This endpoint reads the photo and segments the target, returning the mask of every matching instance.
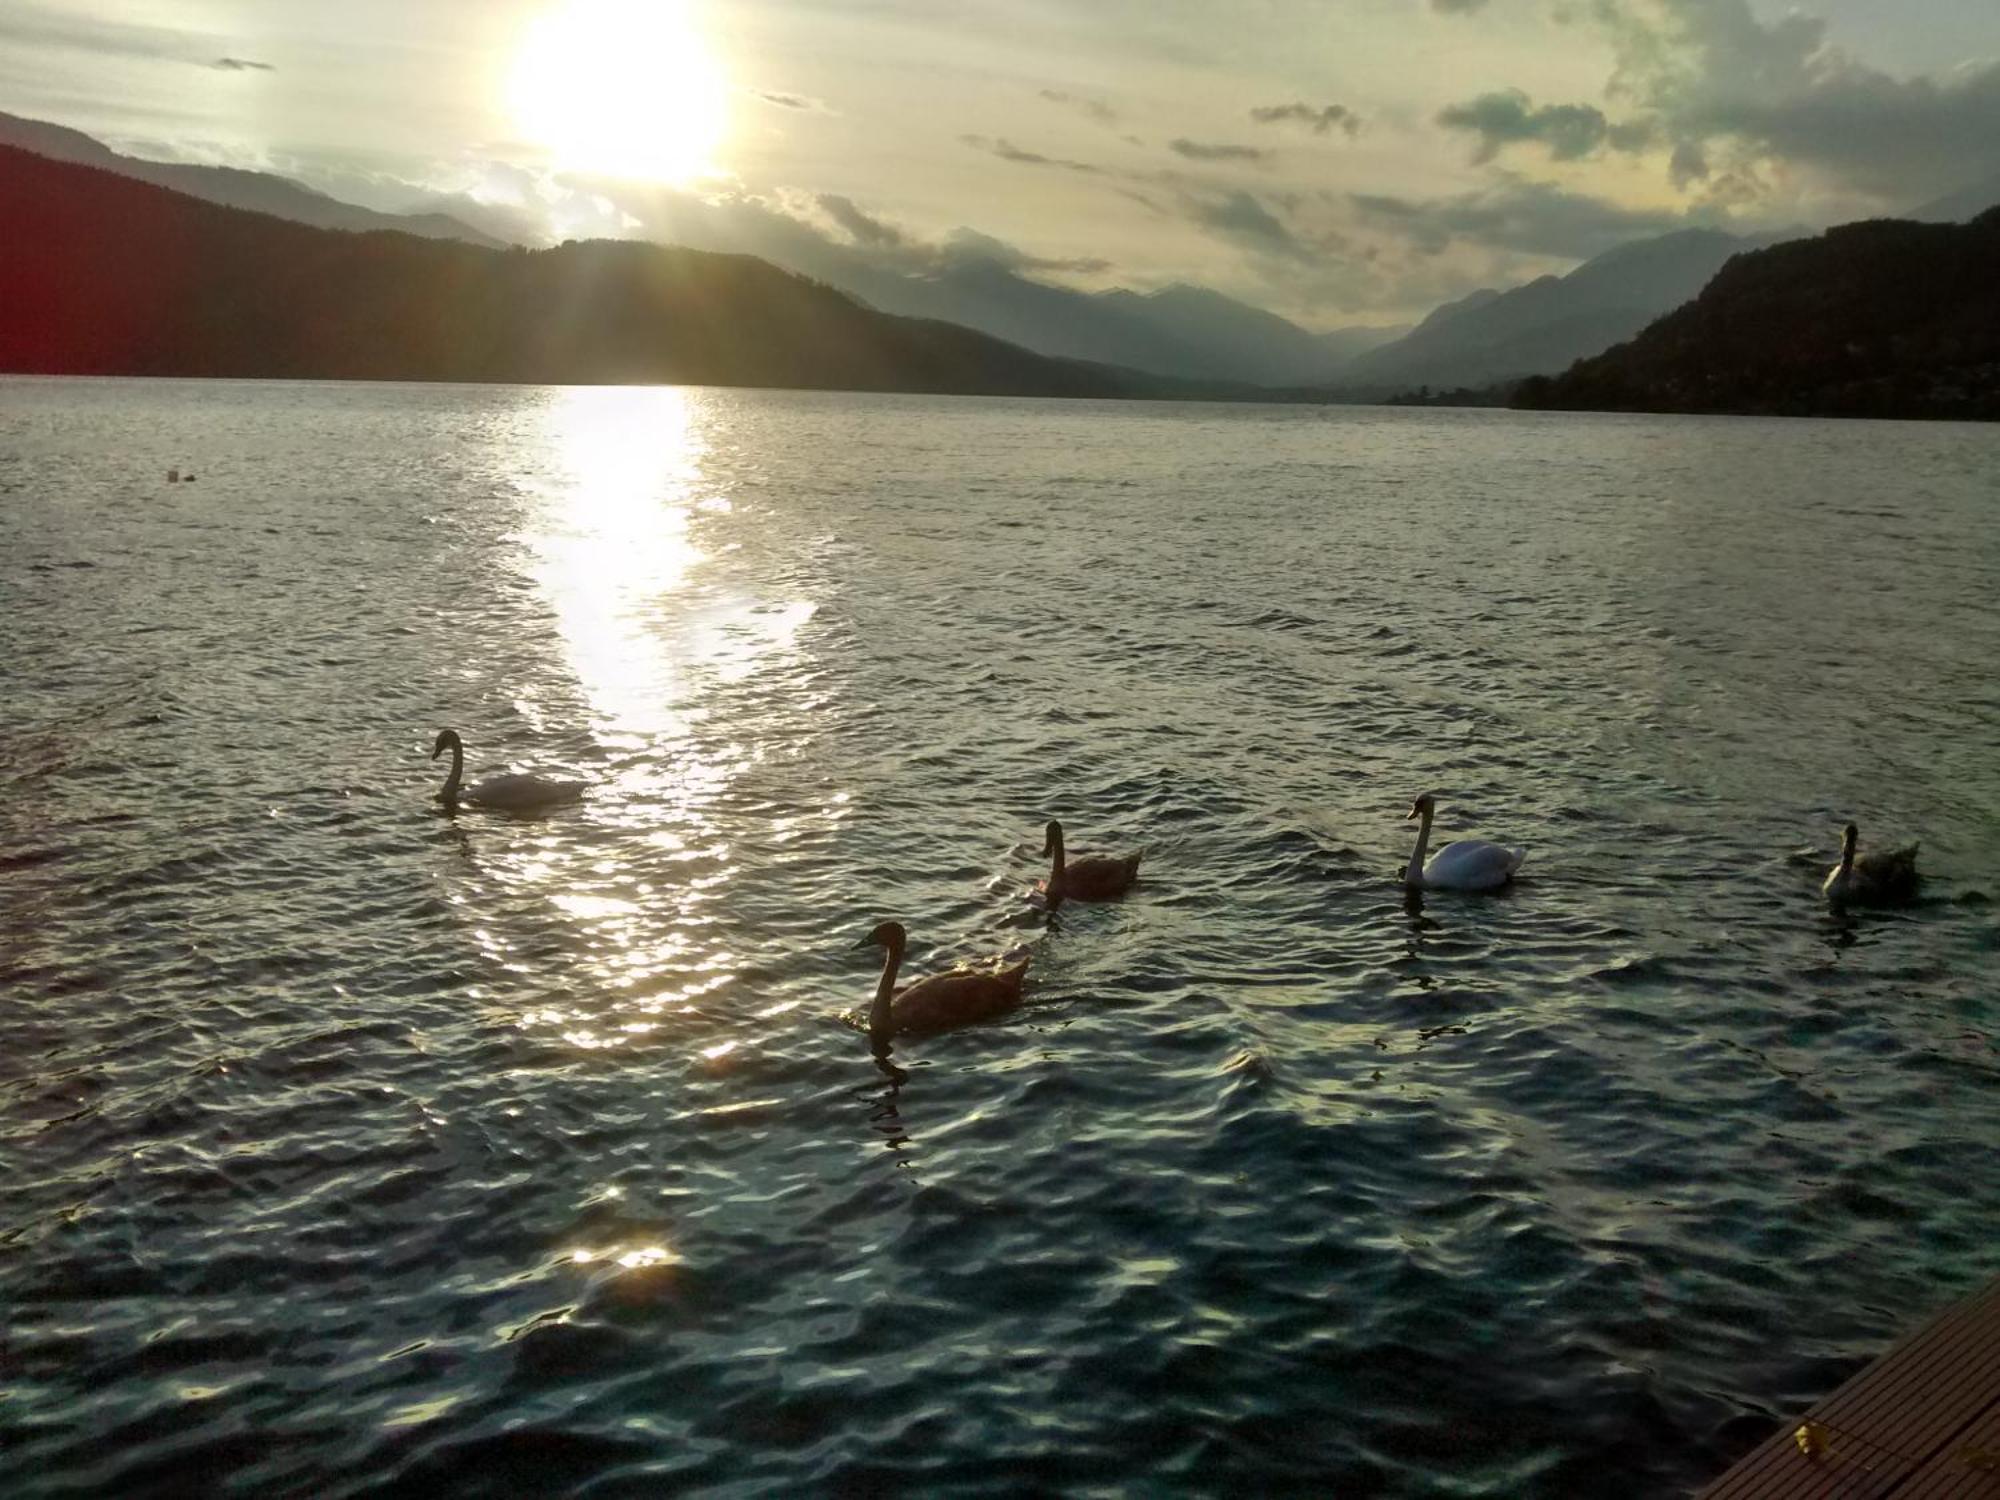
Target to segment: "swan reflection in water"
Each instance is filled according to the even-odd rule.
[[[914,1163],[913,1140],[900,1112],[899,1099],[903,1085],[910,1080],[912,1074],[892,1061],[885,1048],[874,1051],[874,1061],[886,1084],[879,1089],[872,1085],[856,1090],[857,1096],[867,1102],[869,1127],[881,1137],[881,1145],[896,1156],[899,1166],[908,1167]]]
[[[1443,923],[1426,914],[1422,888],[1406,887],[1401,904],[1408,920],[1408,933],[1403,944],[1404,955],[1416,966],[1409,977],[1419,989],[1428,991],[1438,986],[1439,980],[1422,968],[1424,943],[1427,936],[1444,931]]]

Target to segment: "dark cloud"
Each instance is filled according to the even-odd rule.
[[[1168,143],[1170,150],[1186,159],[1201,161],[1243,161],[1260,162],[1267,159],[1271,153],[1260,148],[1234,144],[1199,142],[1184,138],[1176,138]]]
[[[1429,0],[1430,9],[1440,14],[1470,14],[1483,8],[1488,0]]]
[[[903,232],[882,220],[868,215],[844,195],[821,193],[815,199],[819,208],[848,234],[857,245],[873,248],[895,247],[905,243]]]
[[[2000,61],[1966,65],[1942,76],[1897,77],[1862,63],[1829,42],[1825,21],[1795,12],[1765,24],[1744,0],[1596,0],[1588,15],[1609,33],[1618,57],[1611,92],[1641,108],[1675,149],[1669,173],[1682,185],[1709,180],[1709,170],[1726,171],[1740,191],[1776,165],[1811,171],[1838,188],[1899,205],[2000,171]]]
[[[1209,232],[1260,257],[1297,262],[1311,261],[1316,253],[1254,196],[1246,192],[1238,191],[1216,196],[1189,195],[1185,201],[1186,216]]]
[[[795,94],[762,90],[754,90],[755,97],[775,106],[787,109],[803,111],[822,111],[826,107],[815,99]]]
[[[1491,162],[1507,145],[1534,142],[1544,146],[1554,160],[1563,161],[1585,158],[1607,144],[1626,151],[1644,150],[1655,137],[1649,121],[1612,123],[1599,108],[1581,104],[1534,106],[1529,96],[1517,89],[1486,93],[1471,101],[1445,108],[1435,119],[1445,128],[1477,134],[1480,142],[1473,159],[1479,163]]]
[[[962,143],[975,149],[1016,164],[1049,167],[1085,174],[1102,175],[1104,169],[1088,163],[1047,156],[1018,147],[1003,138],[992,138],[981,135],[967,134],[959,137]]]
[[[1076,110],[1097,123],[1107,126],[1114,126],[1118,121],[1119,117],[1116,111],[1102,101],[1056,89],[1041,89],[1038,96],[1043,99]]]
[[[1439,199],[1417,200],[1381,195],[1353,194],[1349,200],[1364,224],[1406,240],[1426,254],[1438,254],[1457,243],[1550,258],[1587,259],[1630,240],[1689,226],[1699,220],[1686,214],[1660,210],[1636,210],[1548,184],[1511,179],[1498,186]]]
[[[1250,110],[1249,117],[1257,123],[1266,124],[1297,122],[1308,126],[1315,134],[1324,135],[1337,127],[1351,138],[1360,130],[1360,121],[1347,107],[1337,104],[1314,107],[1299,101],[1288,104],[1256,107]]]
[[[1692,141],[1682,141],[1676,145],[1670,160],[1669,171],[1670,179],[1677,188],[1685,189],[1695,182],[1709,177],[1711,169],[1705,153],[1699,145]]]
[[[226,71],[275,71],[273,65],[257,61],[231,57],[220,57],[207,65],[214,69]]]

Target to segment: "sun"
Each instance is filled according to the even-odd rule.
[[[687,0],[561,0],[535,17],[524,34],[509,77],[509,101],[516,126],[530,142],[545,149],[558,169],[682,185],[717,172],[715,157],[727,131],[728,89],[723,73],[703,38]]]

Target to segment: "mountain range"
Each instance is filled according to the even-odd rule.
[[[859,264],[822,270],[828,280],[882,310],[960,323],[1052,355],[1117,364],[1169,376],[1284,386],[1328,385],[1337,382],[1352,355],[1400,336],[1401,327],[1353,328],[1317,335],[1279,316],[1206,288],[1180,284],[1146,294],[1122,289],[1091,293],[1037,281],[995,261],[974,258],[959,262],[932,276],[914,276]]]
[[[834,289],[881,313],[957,325],[1054,359],[1122,369],[1112,383],[1122,393],[1246,395],[1245,386],[1281,387],[1288,398],[1377,399],[1426,387],[1442,391],[1507,384],[1528,376],[1554,374],[1620,343],[1695,296],[1733,256],[1769,245],[1784,236],[1741,237],[1706,229],[1683,230],[1618,246],[1562,276],[1546,276],[1508,290],[1488,288],[1439,307],[1413,328],[1365,326],[1318,333],[1211,289],[1179,283],[1153,292],[1084,291],[1043,281],[977,247],[916,270],[901,268],[773,214],[777,227],[751,247],[767,262]],[[387,213],[343,202],[275,173],[149,160],[122,154],[70,128],[0,113],[0,142],[57,161],[89,166],[203,199],[325,229],[365,232],[387,230],[496,250],[514,243],[485,230],[507,228],[469,200],[435,200],[455,212]],[[1917,219],[1963,222],[2000,200],[1999,178],[1913,209]],[[734,237],[695,229],[686,243],[725,256],[744,248]]]
[[[98,168],[193,196],[212,203],[259,212],[320,228],[360,231],[388,229],[429,238],[452,239],[496,249],[504,244],[443,213],[393,215],[342,202],[278,174],[209,165],[156,162],[117,153],[85,134],[69,128],[0,112],[0,146],[10,146],[58,161]]]
[[[404,233],[331,231],[206,201],[111,172],[0,146],[0,284],[7,298],[0,324],[0,369],[27,373],[568,383],[681,383],[949,393],[1121,397],[1207,393],[1112,367],[1049,358],[955,325],[891,316],[752,257],[668,248],[635,241],[569,242],[552,250],[498,249]]]
[[[2000,205],[2000,175],[1970,185],[1942,198],[1931,201],[1910,211],[1907,217],[1924,222],[1969,222],[1991,208]]]
[[[2000,206],[1964,224],[1879,220],[1854,223],[1733,258],[1693,301],[1651,325],[1636,338],[1577,364],[1558,377],[1523,382],[1515,402],[1535,408],[2000,420]]]
[[[1629,337],[1696,294],[1733,255],[1773,242],[1778,236],[1747,238],[1712,230],[1688,229],[1622,245],[1593,258],[1563,277],[1546,276],[1506,292],[1485,290],[1437,309],[1404,338],[1355,357],[1340,374],[1341,385],[1386,391],[1420,387],[1478,387],[1556,371]]]

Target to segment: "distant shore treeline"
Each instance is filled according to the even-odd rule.
[[[350,233],[315,228],[202,201],[107,172],[0,147],[0,370],[50,374],[578,383],[660,382],[950,393],[1117,397],[1209,394],[1201,388],[1099,365],[1047,357],[951,324],[883,315],[834,290],[750,257],[672,249],[636,242],[573,242],[546,251],[500,250],[388,232]]]
[[[1655,322],[1635,338],[1576,364],[1559,376],[1528,379],[1514,389],[1513,404],[1527,408],[2000,420],[2000,207],[1964,225],[1885,221],[1855,223],[1732,258],[1694,301]]]

